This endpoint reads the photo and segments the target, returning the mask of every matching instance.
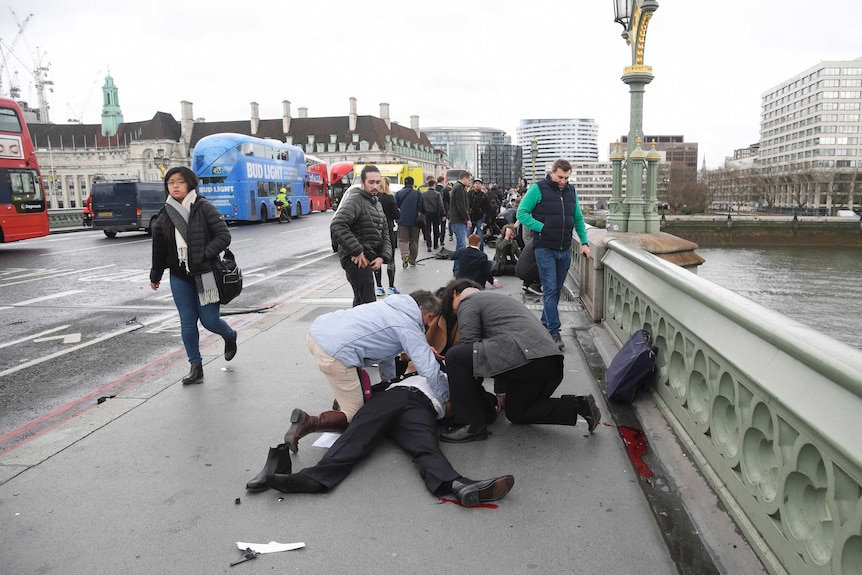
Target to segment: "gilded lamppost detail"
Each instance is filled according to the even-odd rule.
[[[658,220],[644,216],[645,201],[642,186],[644,176],[643,171],[647,164],[646,154],[640,147],[640,137],[643,133],[643,98],[645,87],[653,78],[651,66],[644,65],[644,53],[647,28],[652,15],[658,9],[658,3],[654,0],[614,0],[615,18],[624,28],[623,36],[631,47],[632,53],[631,65],[624,67],[622,81],[630,87],[630,126],[626,148],[626,175],[625,198],[621,205],[622,213],[615,217],[611,213],[611,229],[618,231],[641,232],[659,232]],[[655,196],[655,190],[648,187],[655,185],[654,180],[647,177],[647,198]],[[638,154],[634,162],[632,157],[636,149]],[[649,211],[649,199],[645,204]]]
[[[155,165],[159,170],[161,179],[164,179],[165,174],[170,160],[169,156],[165,156],[165,150],[159,147],[153,159]]]

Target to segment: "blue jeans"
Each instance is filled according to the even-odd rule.
[[[484,220],[483,218],[479,218],[479,219],[471,221],[472,225],[470,232],[470,234],[476,233],[480,238],[480,249],[484,250],[484,233],[482,229],[482,225]]]
[[[542,286],[543,302],[543,309],[541,317],[541,322],[552,336],[559,336],[561,324],[558,309],[558,305],[562,288],[565,282],[566,276],[571,263],[571,251],[537,247],[534,251],[536,261]]]
[[[450,227],[455,237],[455,250],[462,248],[467,246],[467,230],[466,223],[463,222],[459,223],[451,222]]]
[[[189,281],[170,275],[170,282],[172,295],[180,316],[182,340],[190,363],[193,364],[202,362],[199,343],[198,319],[207,330],[221,336],[226,340],[233,338],[235,333],[233,329],[219,316],[220,308],[220,303],[201,305],[199,298],[195,281]]]

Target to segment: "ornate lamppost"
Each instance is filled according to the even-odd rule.
[[[624,26],[622,36],[632,48],[632,64],[624,68],[622,81],[630,87],[630,126],[625,155],[617,148],[611,156],[612,161],[625,162],[626,176],[625,199],[622,195],[621,172],[620,168],[614,170],[614,183],[609,216],[610,228],[615,231],[644,232],[659,232],[659,219],[656,212],[655,191],[655,178],[647,178],[646,202],[643,193],[643,171],[647,164],[647,155],[641,146],[643,110],[643,97],[645,86],[653,79],[652,68],[643,64],[644,48],[648,23],[658,6],[657,0],[614,0],[615,21]]]
[[[534,183],[536,180],[536,163],[538,152],[538,142],[536,137],[534,136],[531,141],[531,148],[532,170],[532,178],[531,183]]]
[[[169,157],[165,156],[165,150],[162,148],[158,148],[154,157],[153,158],[154,163],[159,170],[161,179],[165,179],[164,178],[170,159]]]

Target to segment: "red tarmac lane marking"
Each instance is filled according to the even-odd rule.
[[[184,357],[184,350],[180,349],[137,370],[107,384],[85,395],[0,436],[0,455],[5,454],[50,431],[93,408],[99,405],[94,399],[106,395],[115,395],[131,389],[171,368]]]
[[[100,405],[94,399],[104,396],[114,396],[131,389],[169,369],[186,357],[182,348],[89,393],[0,436],[0,455],[3,455],[62,425],[76,417]],[[315,283],[292,290],[283,296],[266,304],[269,305],[278,305],[298,300],[319,287],[319,281],[328,281],[342,272],[336,271]],[[246,319],[235,326],[236,328],[253,323],[257,320]],[[207,340],[217,336],[213,333]],[[202,346],[207,345],[206,341],[201,342]]]

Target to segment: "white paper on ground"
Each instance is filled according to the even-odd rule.
[[[289,543],[280,543],[273,541],[266,544],[258,543],[237,542],[238,548],[243,551],[249,548],[253,551],[261,554],[286,551],[299,549],[305,547],[305,542]]]
[[[316,447],[328,448],[332,446],[336,440],[340,437],[340,433],[323,432],[320,436],[312,445]]]

